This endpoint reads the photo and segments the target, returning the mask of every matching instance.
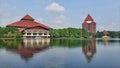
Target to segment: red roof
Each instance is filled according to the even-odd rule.
[[[93,19],[90,15],[89,13],[85,20],[86,21],[93,21]]]
[[[105,30],[102,32],[106,35],[110,34],[109,33],[109,32]]]
[[[29,15],[28,14],[24,16],[21,20],[29,20],[34,21],[34,18],[33,18]]]
[[[23,17],[20,21],[12,23],[13,24],[6,25],[9,26],[10,26],[22,28],[27,28],[38,27],[36,26],[41,27],[46,29],[50,29],[51,28],[47,26],[42,24],[35,21],[34,20],[31,16],[27,15]]]

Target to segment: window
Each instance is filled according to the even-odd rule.
[[[33,33],[33,35],[37,35],[37,33]]]
[[[27,35],[31,35],[31,33],[27,33]]]
[[[39,35],[42,35],[42,33],[39,33]]]
[[[44,33],[44,35],[47,35],[47,33]]]
[[[90,30],[90,26],[91,27],[89,23],[87,29]]]

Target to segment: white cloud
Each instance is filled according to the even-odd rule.
[[[55,23],[63,23],[65,21],[66,17],[67,16],[61,15],[57,17],[56,16]]]
[[[44,9],[48,11],[61,12],[65,10],[65,8],[57,3],[53,2],[55,3],[51,3],[53,4],[47,6],[47,7]]]

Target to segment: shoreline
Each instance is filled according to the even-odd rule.
[[[9,39],[24,39],[22,38],[0,38],[0,40]]]

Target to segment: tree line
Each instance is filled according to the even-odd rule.
[[[64,28],[62,29],[51,29],[50,31],[52,39],[53,38],[67,37],[73,37],[78,38],[91,36],[89,35],[91,34],[86,31],[80,28]],[[22,35],[21,31],[20,33],[19,30],[19,29],[15,27],[0,27],[0,37],[3,38],[12,38],[10,37],[14,38],[12,37],[16,38],[20,38]]]
[[[52,38],[67,37],[72,37],[73,39],[73,37],[77,38],[86,37],[90,36],[91,34],[85,30],[80,28],[64,28],[62,29],[51,29],[51,33],[50,31],[51,35]]]
[[[23,33],[19,32],[19,29],[15,27],[0,27],[0,37],[3,38],[19,38],[23,35],[21,34]]]
[[[79,38],[86,37],[86,38],[90,36],[95,36],[93,37],[101,38],[103,35],[104,37],[104,35],[103,31],[96,31],[98,32],[94,35],[81,28],[73,28],[69,27],[71,28],[56,29],[52,29],[50,30],[51,38],[68,38],[66,37],[71,38]],[[0,38],[5,38],[3,37],[8,38],[12,38],[10,37],[15,38],[21,38],[22,37],[22,33],[18,31],[20,30],[19,29],[15,27],[0,27]],[[109,32],[109,36],[113,38],[120,38],[120,31],[107,31]]]
[[[109,35],[107,35],[113,38],[120,38],[120,31],[108,31]],[[94,36],[100,38],[103,36],[104,36],[104,35],[103,31],[97,31],[96,35]]]

